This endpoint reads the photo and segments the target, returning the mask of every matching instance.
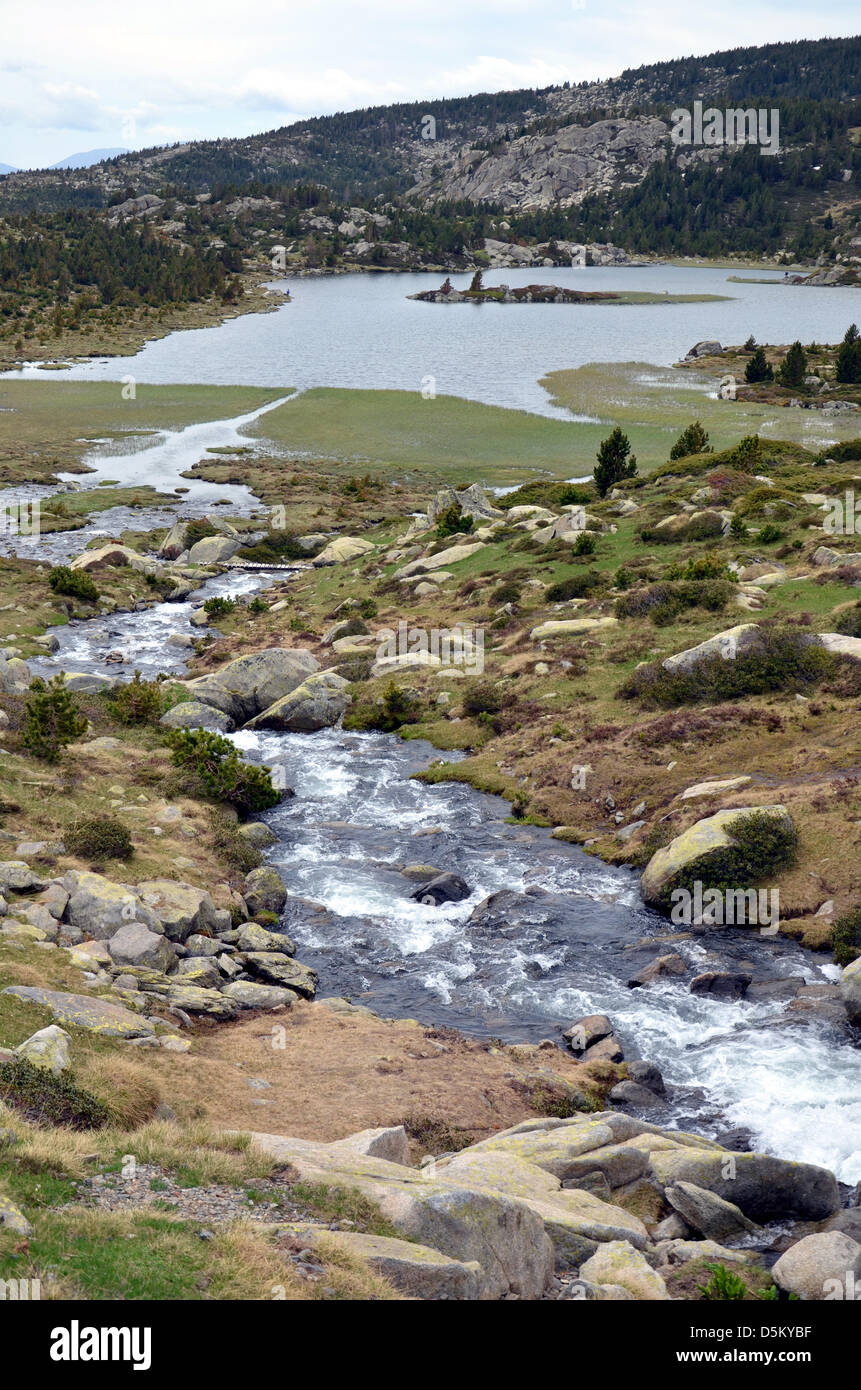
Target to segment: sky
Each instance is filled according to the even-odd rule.
[[[857,0],[772,0],[723,0],[717,5],[680,5],[622,0],[277,0],[149,0],[135,5],[111,0],[0,0],[0,162],[22,167],[45,167],[77,152],[98,148],[140,148],[186,140],[254,134],[304,117],[378,104],[598,79],[647,62],[778,40],[851,35],[861,29]]]

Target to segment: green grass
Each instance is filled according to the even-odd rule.
[[[413,469],[427,470],[452,483],[467,484],[478,479],[494,484],[514,483],[541,469],[561,478],[572,475],[578,427],[563,421],[443,395],[425,401],[419,392],[318,388],[304,393],[259,420],[248,433],[272,440],[292,453],[363,467],[368,463],[394,474]]]

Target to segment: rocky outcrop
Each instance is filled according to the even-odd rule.
[[[81,1028],[108,1038],[133,1038],[151,1035],[154,1027],[140,1016],[119,1005],[93,997],[46,989],[34,986],[9,986],[1,993],[48,1007],[59,1023]]]
[[[23,1058],[32,1065],[42,1070],[50,1071],[52,1075],[57,1076],[70,1067],[69,1045],[71,1040],[69,1034],[57,1025],[50,1025],[32,1035],[14,1049],[15,1055]]]
[[[759,627],[754,623],[740,625],[715,635],[694,647],[673,655],[663,660],[662,665],[664,669],[670,672],[693,670],[703,661],[718,655],[725,660],[732,660],[741,655],[759,650],[761,646],[761,636]]]
[[[842,1232],[828,1231],[808,1235],[791,1246],[773,1266],[773,1277],[780,1288],[804,1301],[814,1301],[839,1298],[852,1300],[857,1297],[855,1290],[861,1282],[861,1245]]]
[[[315,567],[321,567],[344,563],[360,558],[374,549],[374,545],[365,539],[357,537],[339,537],[332,541],[314,557],[312,562]]]
[[[205,537],[195,543],[188,551],[188,564],[194,566],[206,566],[222,563],[232,558],[241,547],[241,540],[233,537],[220,535]]]
[[[159,721],[160,726],[171,729],[206,729],[221,733],[233,732],[235,722],[227,713],[196,700],[188,700],[178,704],[166,712]]]

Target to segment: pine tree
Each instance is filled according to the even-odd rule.
[[[83,735],[88,725],[88,720],[80,711],[77,704],[65,684],[65,676],[61,673],[47,684],[38,678],[31,683],[25,710],[22,732],[22,744],[35,756],[50,762],[57,761],[62,748]]]
[[[806,355],[800,341],[796,340],[789,349],[778,371],[777,379],[780,385],[792,388],[798,388],[803,386],[806,372]]]
[[[861,338],[856,325],[852,324],[847,331],[839,349],[836,361],[836,380],[841,383],[850,384],[861,382]]]
[[[772,382],[774,374],[772,368],[768,362],[762,347],[756,347],[745,369],[745,380],[749,385],[761,382]]]
[[[709,443],[709,436],[702,426],[700,421],[696,420],[684,430],[672,448],[669,457],[671,461],[698,454],[714,452]]]
[[[615,483],[629,477],[635,476],[637,472],[637,463],[636,456],[632,454],[629,440],[618,425],[605,440],[600,444],[593,476],[599,495],[603,498]]]

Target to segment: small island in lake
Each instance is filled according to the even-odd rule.
[[[702,294],[687,294],[673,295],[667,292],[659,293],[648,291],[626,291],[620,292],[576,290],[550,284],[533,284],[513,288],[506,284],[488,287],[483,285],[482,270],[477,270],[467,291],[454,289],[448,276],[439,289],[420,292],[406,297],[423,302],[447,304],[472,303],[527,304],[578,304],[601,303],[632,304],[657,304],[721,300],[728,296]]]

